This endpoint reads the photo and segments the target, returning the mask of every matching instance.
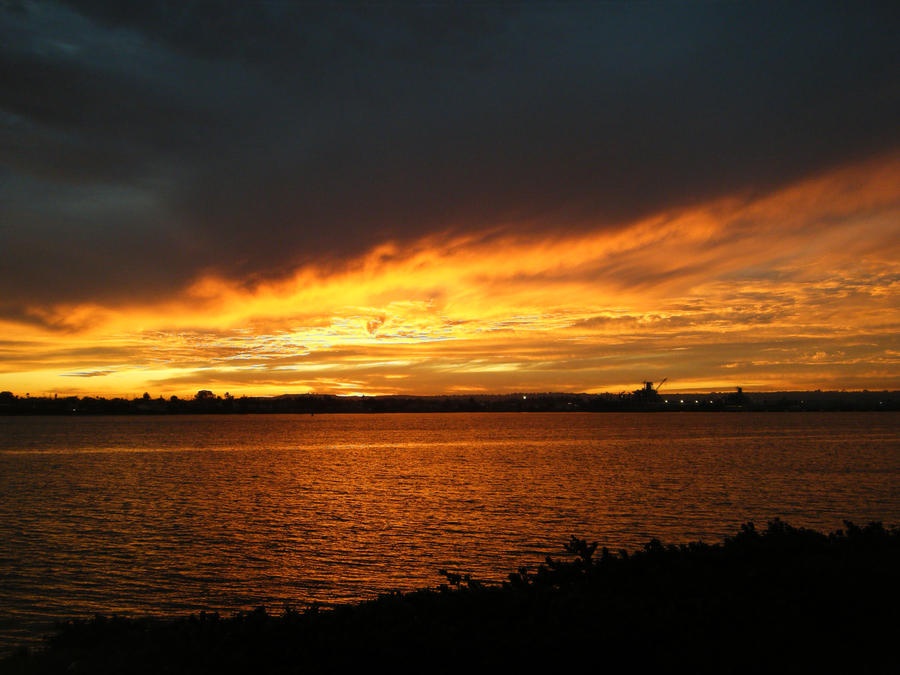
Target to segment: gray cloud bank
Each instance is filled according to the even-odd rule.
[[[205,269],[252,281],[282,274],[311,261],[332,266],[388,238],[402,242],[430,233],[480,231],[510,223],[522,234],[604,227],[654,211],[736,192],[755,194],[827,168],[897,150],[900,140],[900,13],[897,3],[850,2],[540,3],[253,3],[74,0],[70,2],[5,1],[0,10],[0,316],[27,318],[28,305],[91,299],[112,303],[164,296]]]

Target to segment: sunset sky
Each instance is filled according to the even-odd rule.
[[[674,391],[900,389],[900,2],[329,2],[3,1],[0,10],[0,389],[20,395],[191,396],[201,389],[238,396],[309,392],[366,395],[631,391],[650,379]]]

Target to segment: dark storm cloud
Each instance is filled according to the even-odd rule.
[[[31,302],[158,295],[182,285],[203,269],[251,279],[289,272],[293,265],[311,261],[336,263],[388,238],[404,241],[435,231],[481,229],[512,222],[519,230],[611,226],[617,221],[735,191],[759,192],[831,166],[898,149],[898,11],[895,3],[326,3],[122,2],[81,0],[72,3],[6,2],[0,5],[0,247],[0,312],[14,315]]]

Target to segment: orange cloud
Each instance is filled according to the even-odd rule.
[[[489,236],[450,238],[430,236],[405,249],[388,241],[341,269],[304,267],[287,279],[253,284],[206,274],[178,295],[146,306],[75,305],[31,308],[37,323],[7,323],[3,333],[17,337],[0,343],[0,388],[23,393],[188,394],[212,386],[239,395],[309,391],[345,393],[426,393],[511,390],[614,391],[664,377],[680,388],[883,388],[897,386],[899,284],[900,158],[891,157],[827,173],[766,195],[744,195],[586,233],[561,234],[556,222],[547,237],[517,236],[515,224],[499,224]]]

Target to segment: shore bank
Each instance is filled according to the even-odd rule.
[[[900,620],[900,529],[873,522],[861,527],[848,522],[844,529],[827,534],[775,521],[759,530],[750,522],[722,543],[665,544],[654,539],[637,551],[609,551],[575,537],[566,545],[572,560],[548,560],[536,570],[513,571],[502,585],[487,585],[450,570],[442,570],[447,582],[433,589],[385,595],[361,604],[335,608],[284,608],[279,614],[263,608],[226,617],[204,614],[168,619],[105,617],[61,624],[40,649],[22,649],[0,663],[2,674],[39,675],[54,673],[180,673],[187,674],[343,672],[381,667],[397,672],[456,672],[464,670],[599,667],[622,667],[642,672],[676,666],[693,673],[808,672],[888,673],[896,667],[893,643]]]

